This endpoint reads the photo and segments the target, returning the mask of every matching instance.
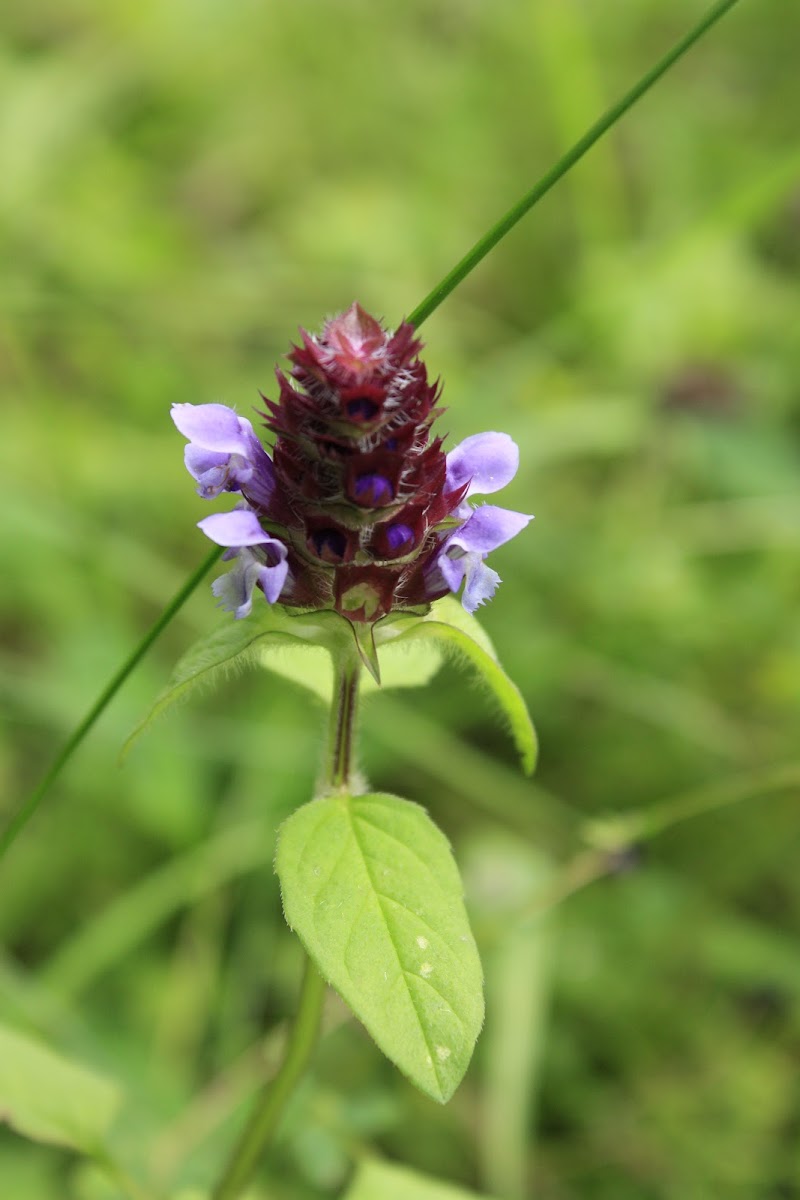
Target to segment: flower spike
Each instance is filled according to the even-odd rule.
[[[462,603],[470,613],[490,598],[501,580],[485,563],[486,555],[522,530],[530,517],[490,505],[474,509],[467,498],[500,490],[516,475],[520,452],[508,434],[493,431],[470,436],[445,455],[440,438],[431,437],[431,427],[438,415],[439,383],[429,381],[413,326],[406,322],[393,332],[356,304],[327,322],[318,336],[301,330],[301,343],[291,348],[289,373],[277,370],[278,398],[266,401],[265,422],[274,439],[271,458],[247,420],[223,404],[175,404],[171,415],[188,442],[184,459],[203,499],[214,499],[225,491],[239,493],[242,502],[232,512],[212,514],[198,525],[236,561],[233,570],[214,583],[214,594],[238,619],[249,614],[256,586],[269,602],[311,609],[334,609],[352,623],[361,652],[370,663],[371,625],[388,614],[426,604],[464,586]]]

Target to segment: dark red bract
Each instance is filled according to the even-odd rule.
[[[302,343],[289,354],[292,367],[288,375],[278,370],[279,400],[267,402],[267,426],[275,438],[273,458],[276,481],[267,523],[281,526],[279,535],[287,544],[292,593],[281,601],[314,608],[332,606],[352,621],[374,621],[394,609],[425,603],[429,598],[422,573],[439,544],[434,528],[460,503],[467,488],[446,492],[446,462],[440,439],[431,439],[430,428],[438,414],[439,382],[429,382],[412,326],[403,323],[393,335],[357,304],[328,322],[317,338],[304,333]]]

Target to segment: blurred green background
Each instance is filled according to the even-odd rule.
[[[488,1021],[470,1074],[446,1110],[413,1092],[334,1001],[315,1073],[298,1094],[254,1196],[314,1200],[340,1195],[365,1147],[503,1200],[790,1200],[800,1196],[800,814],[800,488],[800,191],[798,5],[743,2],[535,211],[424,327],[427,364],[444,378],[450,444],[477,430],[504,428],[521,444],[522,468],[502,502],[537,514],[532,528],[492,558],[506,582],[480,617],[531,706],[543,747],[535,783],[519,777],[507,737],[464,678],[448,667],[425,692],[376,696],[363,714],[363,762],[374,784],[426,804],[455,845],[487,969]],[[464,250],[706,7],[697,0],[372,0],[5,0],[0,17],[0,344],[2,507],[0,818],[6,818],[113,671],[208,548],[194,523],[207,512],[184,471],[170,403],[224,401],[247,413],[301,323],[311,329],[355,299],[393,324],[412,308]],[[164,720],[118,770],[118,748],[185,648],[221,619],[203,585],[125,688],[0,869],[0,1017],[123,1082],[128,1100],[115,1139],[132,1172],[170,1190],[209,1184],[291,1012],[302,963],[282,920],[272,864],[275,824],[311,795],[323,718],[304,693],[268,674],[246,676]],[[117,1197],[76,1159],[0,1130],[0,1195],[14,1200]]]

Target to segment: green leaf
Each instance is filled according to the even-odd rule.
[[[133,744],[161,714],[199,688],[211,686],[222,677],[257,664],[309,690],[326,704],[331,701],[333,672],[331,657],[353,649],[353,631],[350,623],[333,611],[294,613],[279,606],[260,605],[246,620],[228,620],[197,642],[179,661],[169,682],[123,746],[123,759]],[[534,768],[537,750],[536,735],[521,694],[499,665],[491,641],[479,623],[452,597],[446,597],[427,613],[390,615],[372,627],[381,670],[381,685],[366,671],[361,681],[364,694],[383,688],[422,686],[429,682],[439,668],[445,653],[472,667],[481,681],[488,687],[508,722],[525,770],[530,773]]]
[[[450,1097],[466,1071],[483,1019],[482,970],[464,906],[461,881],[446,838],[419,806],[388,794],[336,795],[313,801],[295,812],[280,829],[276,861],[286,917],[323,975],[348,1003],[384,1053],[423,1091],[442,1103]]]
[[[122,753],[123,759],[134,743],[163,713],[201,688],[212,686],[222,678],[251,666],[261,666],[309,690],[326,704],[330,703],[333,685],[332,657],[343,647],[350,649],[354,641],[350,623],[333,611],[292,614],[284,608],[263,604],[243,621],[228,620],[196,642],[179,661],[169,681],[145,716],[126,741]],[[381,654],[382,687],[411,687],[425,685],[441,666],[442,656],[436,649],[387,640]],[[362,679],[362,692],[378,691],[379,684],[366,672]]]
[[[92,1155],[104,1156],[104,1137],[121,1103],[121,1094],[117,1086],[86,1068],[63,1057],[27,1035],[0,1024],[0,1117],[19,1133],[33,1140],[66,1147]]]
[[[309,655],[315,648],[322,647],[329,653],[346,638],[351,638],[350,625],[335,612],[300,613],[290,617],[286,609],[274,605],[261,605],[244,620],[227,620],[197,642],[179,661],[169,681],[148,713],[128,738],[122,751],[122,758],[158,717],[200,688],[208,688],[219,680],[246,667],[259,665],[267,649],[301,646]]]
[[[452,655],[475,671],[479,679],[489,690],[506,718],[524,770],[529,774],[534,771],[538,750],[536,733],[524,700],[519,690],[499,665],[492,643],[478,621],[464,610],[454,598],[448,597],[436,603],[431,612],[424,616],[398,619],[379,635],[381,625],[376,626],[376,638],[383,654],[388,639],[399,645],[416,641],[433,642],[444,652]]]
[[[419,1174],[406,1168],[373,1160],[364,1160],[360,1165],[343,1200],[487,1200],[470,1191]]]

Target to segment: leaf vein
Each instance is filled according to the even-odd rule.
[[[296,868],[299,872],[312,844],[312,840],[318,836],[325,826],[332,823],[338,815],[334,810],[327,813],[319,823],[314,827],[313,835],[309,837],[304,845],[303,850],[298,860]],[[316,897],[329,885],[348,849],[346,842],[327,876],[319,885],[314,893]]]
[[[466,1024],[456,1011],[448,998],[428,979],[416,972],[402,967],[403,974],[426,986],[430,990],[445,1004],[448,1010],[462,1030],[466,1031]]]
[[[440,880],[434,870],[418,851],[401,838],[387,830],[379,824],[360,814],[353,814],[352,818],[353,822],[357,820],[387,837],[398,844],[422,865],[430,876],[439,891],[443,892]]]
[[[461,966],[458,957],[442,936],[440,932],[415,910],[389,894],[380,891],[376,888],[376,894],[382,898],[406,912],[427,929],[433,935],[448,954],[457,966]]]
[[[382,901],[383,897],[376,887],[357,828],[357,818],[348,804],[347,811],[351,825],[354,840],[362,859],[364,871],[376,897],[388,938],[405,982],[405,972],[399,950],[393,937]],[[405,983],[406,992],[417,1022],[421,1036],[428,1052],[431,1067],[441,1094],[445,1092],[437,1065],[437,1059],[427,1033],[411,988]],[[374,823],[365,821],[369,826]]]

